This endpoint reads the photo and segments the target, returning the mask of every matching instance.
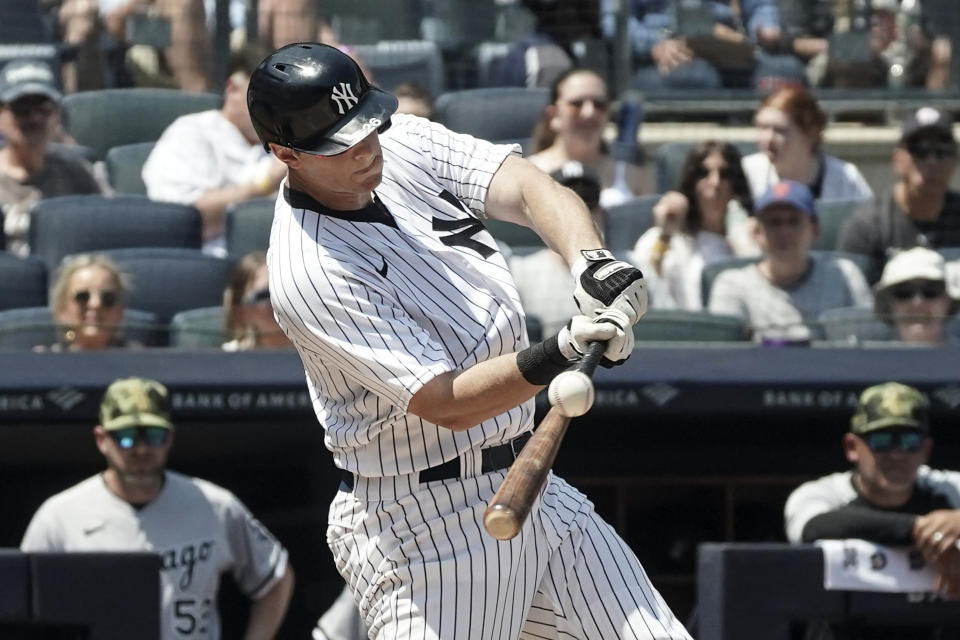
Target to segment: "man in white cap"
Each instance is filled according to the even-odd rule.
[[[6,143],[0,150],[0,207],[3,211],[6,250],[21,254],[28,253],[27,237],[30,207],[40,199],[73,194],[101,193],[102,188],[94,177],[91,166],[77,154],[51,149],[50,144],[58,132],[61,94],[57,87],[54,73],[49,64],[40,60],[25,59],[10,62],[0,70],[0,135]]]

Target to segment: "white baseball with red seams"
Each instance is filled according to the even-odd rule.
[[[552,380],[548,388],[548,398],[551,406],[555,408],[565,417],[575,417],[583,415],[591,408],[594,401],[594,387],[590,377],[579,371],[567,371],[560,374]]]

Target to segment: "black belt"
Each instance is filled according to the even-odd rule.
[[[481,451],[481,473],[487,473],[509,467],[513,462],[531,436],[531,433],[527,432],[506,443],[486,448]],[[420,471],[418,479],[422,483],[461,477],[461,469],[460,456],[443,463]],[[341,469],[341,490],[352,491],[354,487],[354,473]]]

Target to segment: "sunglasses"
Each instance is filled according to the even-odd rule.
[[[737,176],[737,172],[733,167],[726,166],[719,169],[719,176],[722,180],[733,181]],[[702,166],[696,170],[696,175],[698,179],[706,178],[711,172]]]
[[[891,289],[891,294],[893,298],[902,301],[912,300],[915,296],[919,296],[925,299],[933,299],[938,298],[944,295],[946,290],[944,284],[932,282],[925,284],[919,284],[915,285],[911,284],[897,285]]]
[[[870,450],[875,453],[883,453],[892,451],[896,445],[902,452],[915,453],[921,449],[925,436],[922,432],[914,430],[882,430],[868,433],[863,437]]]
[[[99,292],[100,301],[102,306],[106,308],[114,307],[119,302],[119,297],[116,291],[110,290],[104,290]],[[80,290],[73,294],[73,299],[78,305],[85,306],[89,304],[92,294],[91,290]]]
[[[17,100],[8,105],[16,118],[23,118],[29,116],[35,113],[42,116],[49,116],[55,113],[57,109],[57,105],[52,101],[46,98],[38,100],[29,98]]]
[[[602,111],[606,111],[609,107],[609,101],[602,98],[581,98],[579,99],[569,100],[565,101],[570,105],[579,110],[588,102],[592,104],[595,110]]]
[[[264,302],[269,302],[270,298],[270,289],[266,287],[248,293],[243,296],[242,301],[245,304],[258,304]]]
[[[944,159],[955,158],[957,155],[957,145],[949,142],[930,144],[917,143],[908,145],[907,149],[911,156],[916,159],[923,160],[933,156],[940,160]]]
[[[152,447],[161,446],[167,443],[169,439],[170,433],[168,429],[161,427],[138,426],[108,431],[109,435],[120,448],[126,450],[132,449],[138,441],[142,441]]]

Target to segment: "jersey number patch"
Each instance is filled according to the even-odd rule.
[[[485,259],[497,251],[473,237],[486,228],[472,213],[467,207],[448,191],[444,190],[438,195],[442,199],[467,213],[469,217],[464,219],[455,219],[451,220],[434,217],[432,221],[432,227],[434,231],[445,232],[453,232],[446,235],[441,235],[438,239],[447,246],[458,246],[473,250]]]

